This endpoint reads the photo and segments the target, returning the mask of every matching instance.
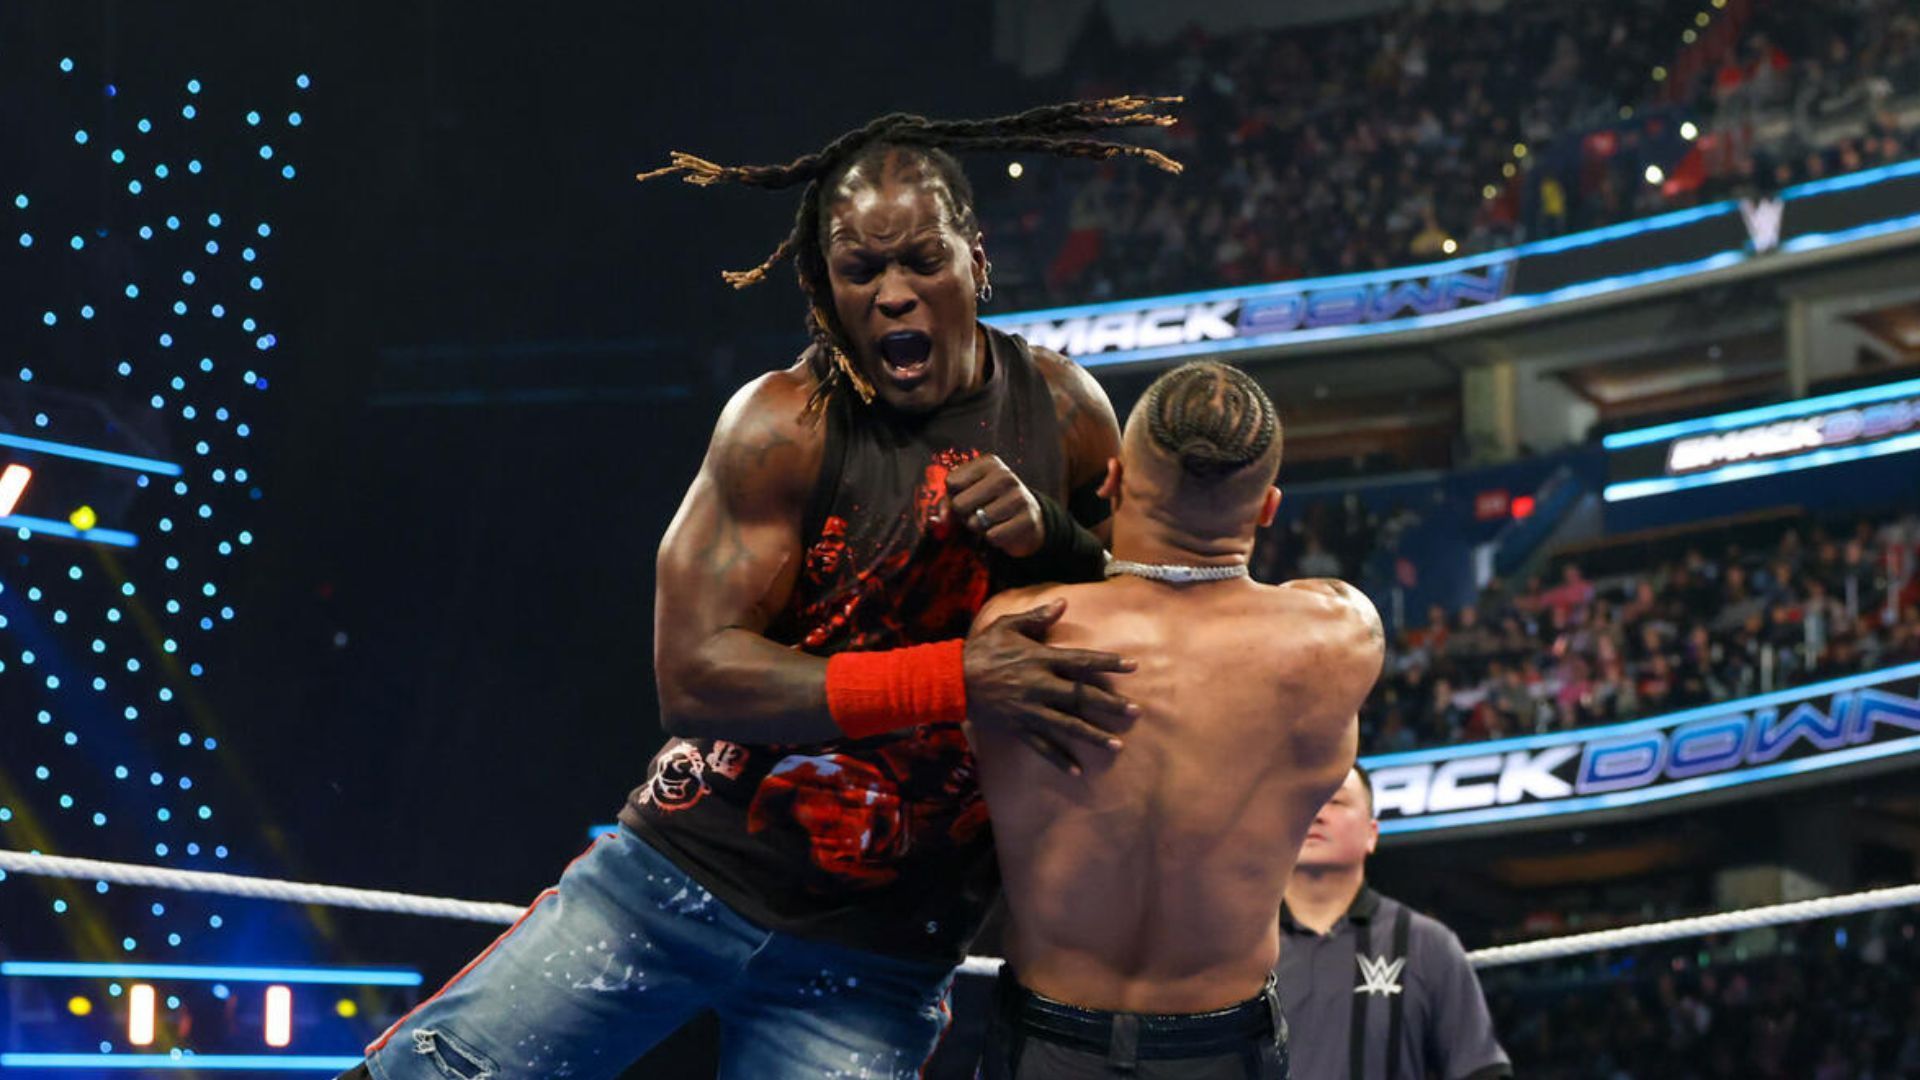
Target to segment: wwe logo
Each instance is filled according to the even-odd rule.
[[[1779,198],[1754,199],[1744,198],[1739,201],[1739,209],[1756,253],[1765,253],[1779,247],[1785,203]]]
[[[1369,957],[1357,955],[1356,959],[1363,983],[1354,989],[1356,994],[1378,994],[1384,996],[1402,992],[1402,986],[1398,980],[1406,961],[1404,957],[1389,961],[1385,956]]]

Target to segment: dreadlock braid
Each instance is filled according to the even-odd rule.
[[[1237,368],[1217,362],[1204,361],[1185,364],[1161,376],[1149,388],[1141,404],[1153,442],[1178,460],[1185,474],[1203,480],[1220,478],[1261,460],[1278,436],[1279,422],[1273,403],[1255,380]]]
[[[1180,97],[1127,95],[1042,106],[1013,115],[973,120],[933,120],[910,113],[889,113],[843,134],[816,151],[780,165],[725,166],[676,150],[667,166],[635,175],[641,181],[678,173],[685,182],[705,186],[728,182],[775,191],[805,184],[791,230],[768,257],[750,270],[723,272],[723,280],[737,289],[760,283],[783,259],[792,258],[809,305],[805,321],[812,343],[806,358],[819,384],[808,404],[809,414],[819,413],[844,385],[868,402],[875,391],[851,363],[845,331],[838,324],[822,243],[823,198],[848,171],[894,148],[906,148],[920,155],[944,183],[955,226],[970,238],[979,235],[971,187],[951,152],[1032,151],[1095,161],[1133,155],[1171,174],[1182,171],[1182,164],[1153,149],[1099,137],[1118,128],[1172,126],[1177,118],[1159,110],[1182,101]]]

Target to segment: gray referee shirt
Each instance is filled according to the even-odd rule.
[[[1324,936],[1296,923],[1283,905],[1280,915],[1282,949],[1276,975],[1289,1028],[1292,1071],[1297,1080],[1427,1080],[1430,1074],[1443,1080],[1463,1080],[1513,1076],[1509,1059],[1495,1037],[1484,995],[1456,935],[1442,924],[1364,886],[1347,912]]]

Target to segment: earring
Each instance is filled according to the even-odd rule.
[[[993,294],[993,288],[990,279],[993,267],[991,260],[986,260],[982,269],[981,284],[976,293],[978,302],[984,304],[991,301]]]

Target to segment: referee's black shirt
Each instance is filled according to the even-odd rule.
[[[1443,1080],[1511,1077],[1510,1061],[1495,1037],[1484,996],[1456,935],[1442,924],[1364,886],[1347,912],[1324,936],[1296,923],[1283,904],[1281,912],[1282,950],[1276,973],[1289,1029],[1293,1076],[1298,1080],[1427,1080],[1430,1074]]]

